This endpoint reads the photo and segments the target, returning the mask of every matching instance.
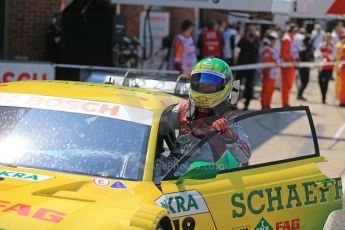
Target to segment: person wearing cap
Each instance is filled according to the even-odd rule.
[[[345,30],[342,30],[340,38],[341,38],[340,43],[339,57],[339,71],[340,75],[339,84],[339,106],[341,107],[345,107]]]
[[[192,34],[194,30],[194,25],[191,21],[187,20],[186,20],[182,22],[181,27],[181,33],[177,35],[173,42],[171,62],[172,62],[175,69],[184,74],[189,75],[197,61],[196,53],[196,49],[192,35]]]
[[[281,51],[281,57],[284,62],[298,62],[299,60],[299,52],[297,44],[293,41],[293,36],[297,33],[298,29],[299,28],[295,25],[293,24],[289,26],[288,31],[284,36],[282,40]],[[285,107],[291,106],[289,104],[289,97],[291,90],[292,89],[295,77],[295,66],[288,66],[286,67],[282,67],[281,69],[282,77],[281,82],[282,102],[282,106]]]
[[[335,59],[336,51],[335,46],[333,43],[333,41],[331,33],[326,33],[323,42],[319,44],[318,48],[315,52],[315,57],[316,61],[317,59],[323,62],[333,62]],[[321,70],[319,74],[319,83],[322,96],[322,103],[325,104],[326,102],[326,96],[328,89],[328,84],[332,77],[333,71],[333,65],[324,65]]]
[[[278,66],[280,61],[280,57],[278,51],[273,47],[275,47],[275,43],[278,38],[278,34],[274,31],[273,31],[269,33],[268,33],[267,37],[263,40],[263,47],[261,53],[261,58],[263,63],[276,63],[277,66],[273,67],[265,68],[262,70],[263,78],[263,84],[261,97],[261,101],[262,109],[269,109],[271,106],[272,97],[274,92],[276,81],[280,74],[280,69]]]

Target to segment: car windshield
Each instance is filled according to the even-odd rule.
[[[7,165],[41,169],[88,175],[135,180],[141,180],[143,173],[147,148],[148,138],[150,131],[150,126],[129,121],[88,114],[50,110],[18,107],[0,106],[0,164]]]

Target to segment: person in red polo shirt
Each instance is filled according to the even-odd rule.
[[[201,34],[198,42],[198,46],[200,50],[202,59],[203,58],[212,57],[217,58],[221,58],[222,56],[222,37],[219,31],[216,30],[214,21],[210,21],[207,23],[207,27]]]

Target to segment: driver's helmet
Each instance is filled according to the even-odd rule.
[[[194,67],[191,73],[190,84],[191,82],[190,91],[190,99],[194,102],[196,106],[203,108],[211,108],[216,106],[225,100],[230,99],[232,87],[233,79],[232,71],[231,70],[227,63],[220,59],[216,58],[207,58],[198,62]]]

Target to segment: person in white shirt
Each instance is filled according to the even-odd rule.
[[[231,43],[231,37],[236,34],[236,30],[230,25],[226,22],[223,23],[226,23],[226,26],[222,34],[224,44],[223,47],[223,60],[225,60],[226,61],[228,65],[233,65],[233,52],[234,54],[233,46]]]
[[[323,30],[321,28],[320,24],[315,24],[314,29],[312,32],[311,36],[313,43],[313,49],[316,50],[320,43],[323,42],[324,38],[324,34],[325,34]]]

